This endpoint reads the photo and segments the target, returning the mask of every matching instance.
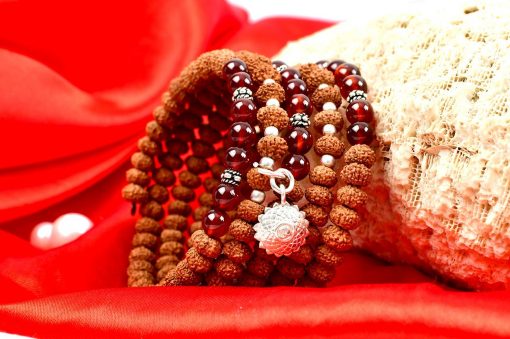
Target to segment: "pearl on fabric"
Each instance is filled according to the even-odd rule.
[[[336,105],[332,102],[327,102],[323,104],[323,110],[335,110],[337,109]]]
[[[331,124],[325,124],[323,127],[322,131],[324,135],[332,135],[336,133],[337,131],[335,126]]]
[[[276,98],[272,98],[268,100],[267,99],[266,106],[271,106],[280,107],[280,103]]]
[[[265,198],[265,193],[261,191],[257,190],[253,190],[250,196],[250,199],[254,202],[259,203],[259,204],[264,202]]]
[[[322,165],[332,168],[335,164],[335,160],[333,156],[328,154],[326,154],[321,157],[321,161]]]
[[[47,249],[51,248],[51,238],[53,231],[53,224],[49,222],[44,222],[37,224],[34,228],[31,233],[30,241],[33,246],[42,249]]]
[[[278,136],[279,134],[279,133],[278,129],[274,126],[269,126],[265,128],[264,133],[265,136]]]

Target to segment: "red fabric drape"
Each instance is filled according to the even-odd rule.
[[[193,335],[266,336],[273,334],[290,337],[317,335],[330,335],[351,337],[446,336],[476,335],[503,336],[510,335],[508,293],[474,293],[454,291],[435,284],[433,280],[410,268],[382,263],[363,253],[349,254],[336,281],[327,289],[282,288],[260,289],[234,288],[163,288],[123,289],[133,222],[128,205],[119,198],[129,157],[168,82],[188,63],[202,52],[216,48],[248,49],[267,55],[275,54],[286,42],[329,26],[322,22],[283,18],[267,20],[254,24],[249,23],[245,13],[219,0],[148,0],[131,2],[109,1],[20,1],[0,1],[0,331],[46,338],[59,337],[156,337],[170,333]],[[40,221],[50,221],[66,212],[80,212],[91,218],[96,226],[77,241],[50,251],[35,250],[26,240],[32,227]]]

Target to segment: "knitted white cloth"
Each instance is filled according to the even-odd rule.
[[[290,44],[274,58],[293,64],[339,58],[359,65],[363,76],[369,84],[369,98],[376,112],[379,160],[373,168],[374,180],[367,190],[371,198],[362,214],[365,223],[354,233],[356,244],[387,260],[410,263],[434,272],[449,280],[477,289],[493,289],[510,288],[510,39],[510,1],[477,1],[475,6],[460,2],[427,2],[426,8],[415,8],[364,22],[351,20]]]

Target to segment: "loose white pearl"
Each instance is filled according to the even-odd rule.
[[[323,83],[318,86],[319,91],[321,89],[325,89],[329,87],[329,85],[324,83]]]
[[[336,133],[336,127],[334,125],[330,124],[326,124],[325,126],[324,124],[322,131],[324,135],[332,135]]]
[[[260,161],[260,167],[273,170],[274,162],[275,161],[271,158],[267,157],[262,157]]]
[[[280,107],[280,105],[279,101],[275,98],[272,98],[268,100],[267,99],[266,106],[273,106]]]
[[[265,136],[278,136],[279,134],[279,133],[278,129],[274,126],[269,126],[265,128],[264,133]]]
[[[335,160],[333,156],[328,154],[326,154],[321,157],[321,162],[323,165],[331,168],[334,167],[335,163]]]
[[[258,203],[263,203],[265,199],[265,193],[261,191],[257,190],[253,190],[250,196],[250,199],[255,202]]]
[[[276,81],[270,78],[266,79],[263,81],[264,86],[265,85],[268,85],[276,83],[274,82]]]
[[[323,106],[323,110],[335,110],[337,109],[336,105],[332,102],[325,102]]]

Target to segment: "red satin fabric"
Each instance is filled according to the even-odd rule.
[[[127,289],[125,272],[133,227],[128,205],[119,197],[129,156],[169,81],[188,63],[202,52],[216,48],[248,49],[271,56],[289,41],[326,27],[328,23],[293,19],[271,19],[250,25],[245,13],[219,0],[150,0],[132,2],[102,1],[33,1],[0,1],[0,311],[0,331],[44,338],[113,337],[159,337],[170,333],[190,336],[263,337],[274,335],[293,337],[331,335],[341,337],[415,337],[510,336],[509,292],[487,293],[461,292],[444,288],[432,279],[408,267],[385,264],[362,253],[349,254],[335,282],[328,289],[282,288],[259,289],[239,288],[163,288]],[[32,227],[40,221],[50,221],[67,212],[80,212],[91,218],[96,226],[77,241],[51,251],[39,251],[26,241]]]

